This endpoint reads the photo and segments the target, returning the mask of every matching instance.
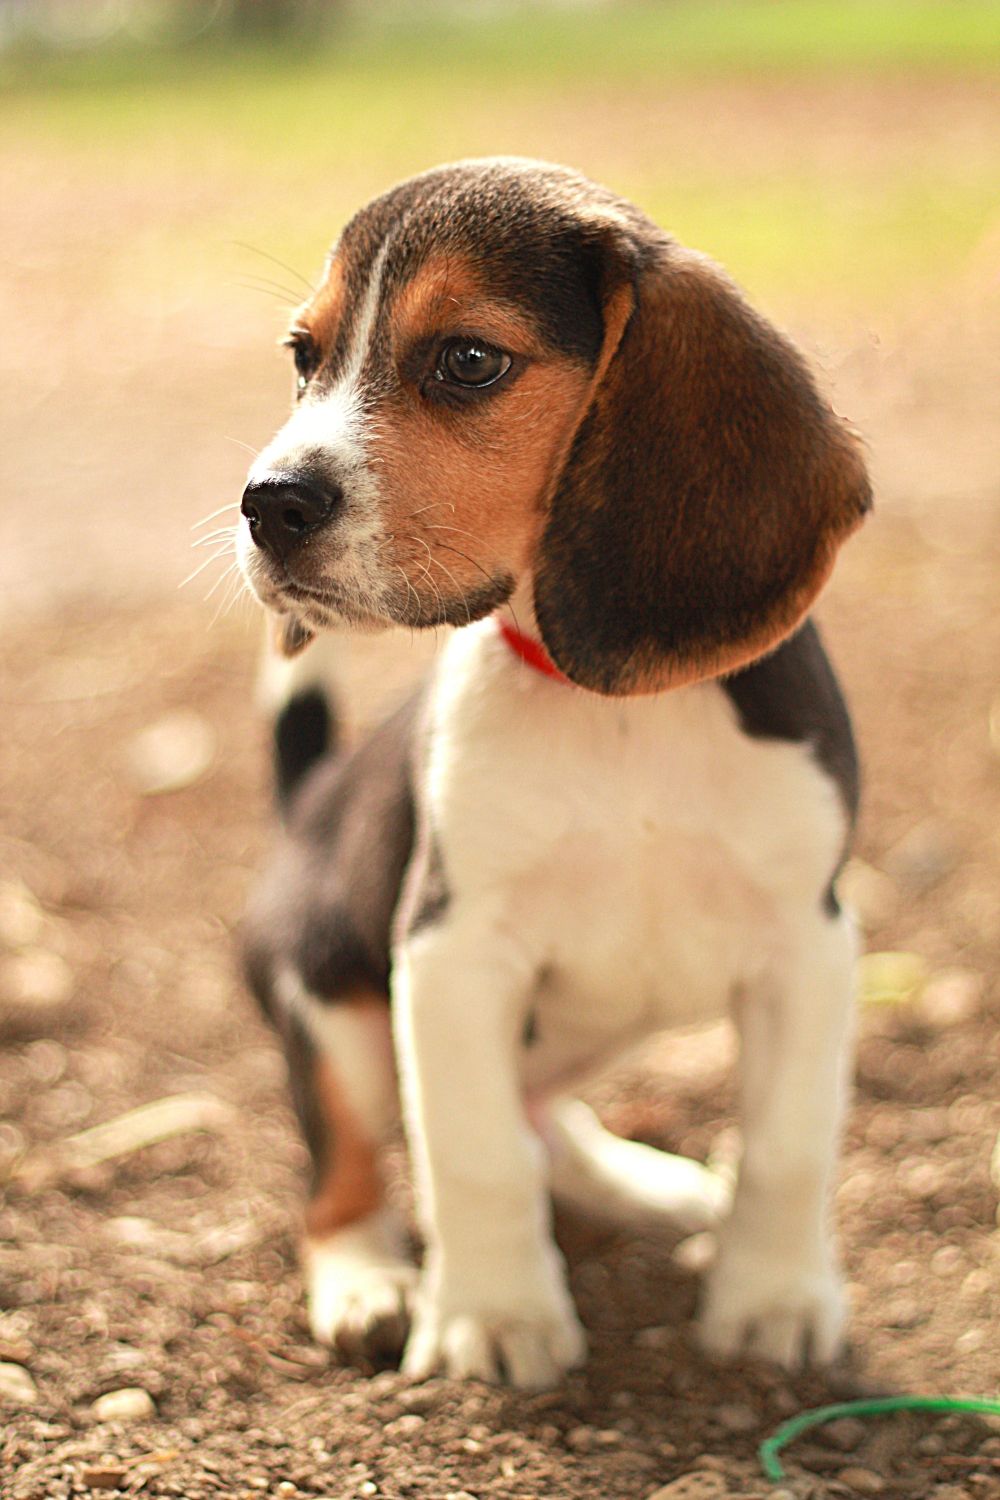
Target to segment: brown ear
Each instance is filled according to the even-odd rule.
[[[718,267],[662,237],[650,246],[612,249],[605,279],[605,341],[591,400],[553,494],[535,565],[535,612],[545,645],[559,668],[576,683],[609,695],[653,692],[729,672],[773,648],[798,625],[831,571],[837,549],[870,509],[871,492],[857,440],[821,397],[803,360],[791,344],[752,309]]]

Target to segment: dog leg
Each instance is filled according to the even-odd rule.
[[[456,911],[454,903],[443,921],[407,937],[395,957],[393,984],[398,1056],[418,1200],[427,1248],[403,1370],[420,1378],[438,1370],[453,1377],[503,1380],[527,1389],[549,1387],[584,1356],[584,1339],[566,1286],[562,1261],[552,1239],[542,1146],[528,1125],[517,1078],[517,1059],[526,997],[534,978],[535,963],[487,912]]]
[[[299,992],[286,1014],[285,1035],[295,1103],[313,1160],[314,1180],[307,1211],[303,1256],[311,1329],[317,1340],[331,1345],[343,1360],[389,1361],[398,1357],[407,1334],[409,1297],[416,1280],[416,1269],[406,1255],[403,1229],[385,1203],[377,1150],[399,1116],[388,1007],[384,997],[357,998],[324,1003]]]
[[[539,1111],[541,1133],[549,1152],[550,1188],[555,1198],[578,1210],[635,1229],[667,1229],[689,1234],[717,1227],[728,1211],[732,1202],[733,1174],[724,1165],[710,1166],[617,1136],[602,1125],[593,1111],[579,1100],[560,1098],[546,1103]]]
[[[829,1220],[829,1200],[845,1098],[853,997],[854,931],[847,916],[828,917],[818,909],[804,916],[782,968],[741,998],[737,1012],[742,1048],[743,1153],[732,1214],[721,1232],[719,1254],[708,1281],[700,1321],[701,1340],[709,1350],[725,1355],[746,1349],[790,1366],[829,1361],[839,1348],[846,1309]]]

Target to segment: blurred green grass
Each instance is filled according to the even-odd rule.
[[[977,87],[1000,75],[1000,6],[996,0],[703,0],[674,0],[587,10],[513,10],[352,24],[312,51],[223,48],[8,57],[0,66],[0,152],[25,148],[104,177],[210,175],[233,186],[182,224],[166,220],[146,253],[168,255],[176,272],[189,259],[204,262],[207,244],[232,268],[231,240],[248,239],[299,266],[315,268],[338,225],[360,202],[399,176],[459,155],[509,151],[558,157],[608,179],[681,237],[724,261],[753,291],[783,301],[815,290],[873,299],[904,294],[962,263],[995,220],[1000,202],[1000,151],[974,150],[960,164],[918,152],[866,165],[852,176],[810,160],[809,149],[782,162],[685,158],[641,127],[643,105],[686,90],[696,111],[704,88],[709,112],[725,107],[726,89],[766,113],[770,89],[817,89],[817,119],[808,127],[817,139],[844,127],[844,119],[824,116],[823,90],[911,85],[916,109],[921,91],[967,79]],[[288,194],[288,176],[316,191]]]

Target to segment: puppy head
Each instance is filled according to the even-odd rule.
[[[283,636],[297,647],[315,630],[345,618],[359,625],[465,623],[499,607],[525,575],[533,578],[537,618],[546,646],[567,677],[604,693],[648,691],[734,668],[775,644],[798,623],[828,572],[836,549],[869,505],[867,483],[852,440],[821,400],[801,360],[710,264],[683,250],[629,205],[566,170],[514,159],[444,167],[397,187],[356,216],[332,253],[322,285],[299,312],[291,333],[300,398],[293,415],[251,468],[239,544],[245,575],[263,601],[298,624]]]

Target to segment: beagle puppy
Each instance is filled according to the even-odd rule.
[[[243,945],[249,982],[284,1039],[297,1111],[315,1166],[304,1251],[313,1332],[349,1358],[403,1349],[403,1370],[547,1387],[584,1357],[584,1339],[550,1229],[550,1196],[637,1226],[717,1230],[718,1250],[699,1311],[702,1342],[720,1355],[747,1349],[791,1365],[835,1355],[845,1312],[827,1204],[845,1095],[856,936],[834,893],[858,803],[858,773],[848,716],[808,611],[844,542],[871,506],[860,444],[819,393],[803,359],[708,259],[684,248],[629,203],[562,167],[504,157],[440,167],[393,188],[349,222],[289,334],[299,384],[296,409],[249,471],[237,548],[247,584],[273,615],[287,657],[330,629],[455,626],[424,688],[353,753],[342,752],[315,645],[293,662],[274,734],[285,834],[247,916]],[[737,1178],[611,1135],[574,1095],[581,1081],[653,1031],[715,1019],[730,1009],[741,1037],[743,1151]],[[377,1152],[403,1113],[426,1254],[418,1276],[383,1188]]]

